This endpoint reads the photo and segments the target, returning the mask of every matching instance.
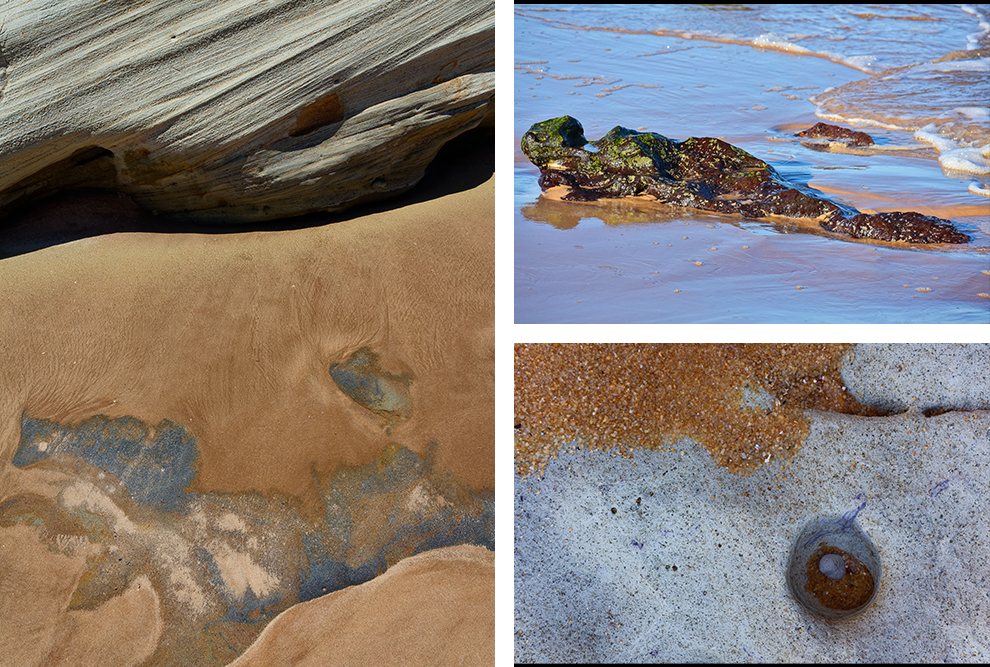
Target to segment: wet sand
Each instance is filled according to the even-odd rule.
[[[430,536],[453,509],[494,503],[494,193],[489,140],[487,151],[443,173],[430,190],[347,219],[292,221],[279,231],[127,231],[100,235],[101,210],[113,210],[123,230],[153,224],[114,195],[88,210],[95,227],[76,240],[0,259],[0,339],[0,612],[7,621],[0,635],[0,653],[18,664],[140,664],[153,655],[151,664],[226,664],[249,645],[270,619],[312,584],[318,566],[343,568],[363,579],[438,541]],[[33,443],[43,456],[50,443],[21,441],[23,424],[55,424],[68,430],[99,414],[111,425],[147,424],[151,439],[173,424],[193,442],[197,455],[184,495],[197,500],[177,514],[135,503],[99,470],[73,457],[23,466],[11,462]],[[330,515],[324,494],[344,493],[362,474],[378,484],[410,471],[424,476],[368,497],[369,519],[353,514],[354,540],[330,554],[344,565],[316,560],[305,532]],[[363,350],[373,352],[384,377],[402,377],[407,384],[410,411],[391,421],[346,395],[327,371]],[[196,614],[208,619],[192,656],[172,629]],[[243,612],[243,619],[195,592],[221,581],[220,601]],[[465,608],[487,596],[483,609],[491,610],[489,573]],[[110,527],[90,542],[82,528],[95,520]],[[417,518],[427,522],[418,542],[403,534]],[[112,554],[134,554],[141,564],[127,569]],[[474,629],[491,640],[490,618]],[[49,203],[38,215],[59,223]],[[311,573],[300,585],[294,562]],[[470,535],[494,534],[482,522]],[[446,528],[455,543],[464,526]],[[394,613],[415,616],[417,603]],[[400,499],[400,509],[390,515],[385,508]]]
[[[492,219],[479,222],[472,210],[491,210],[491,182],[477,191],[450,198],[442,207],[425,205],[404,212],[376,214],[360,222],[294,232],[222,236],[127,234],[81,241],[6,260],[0,269],[8,290],[3,313],[3,458],[9,460],[16,445],[20,414],[56,421],[78,421],[93,414],[136,417],[148,423],[170,418],[195,430],[204,450],[196,486],[201,491],[257,491],[303,495],[310,466],[325,471],[340,463],[367,463],[393,438],[424,448],[432,440],[461,443],[456,451],[443,451],[443,460],[477,489],[490,484],[494,456],[486,436],[491,433],[491,369],[483,363],[492,353]],[[386,435],[335,389],[326,369],[364,347],[378,351],[386,368],[416,377],[411,390],[418,415]]]

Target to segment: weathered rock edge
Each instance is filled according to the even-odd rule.
[[[961,244],[970,242],[970,237],[956,229],[951,221],[913,212],[861,213],[854,208],[821,198],[811,190],[789,183],[768,164],[743,150],[719,139],[693,137],[677,142],[656,133],[642,133],[617,126],[599,140],[590,143],[585,139],[581,123],[569,115],[534,124],[524,135],[521,142],[522,151],[541,171],[539,183],[543,190],[562,185],[570,188],[564,200],[583,201],[641,195],[652,196],[662,203],[715,212],[739,214],[752,218],[775,216],[815,219],[821,229],[853,238],[925,244],[946,243]]]
[[[356,203],[397,195],[416,184],[439,149],[452,138],[479,125],[494,125],[494,6],[491,0],[442,0],[425,4],[386,0],[348,3],[234,0],[218,3],[129,2],[125,0],[93,0],[56,4],[34,0],[8,0],[0,11],[0,164],[0,213],[55,191],[77,187],[119,189],[150,211],[203,222],[241,222],[344,209]]]

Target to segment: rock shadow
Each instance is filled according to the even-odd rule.
[[[71,176],[63,190],[12,209],[0,224],[0,260],[87,238],[125,232],[226,234],[259,231],[295,230],[332,224],[428,201],[477,187],[491,178],[494,173],[494,127],[485,125],[463,133],[444,144],[426,170],[424,177],[412,188],[391,198],[356,205],[343,212],[331,213],[320,212],[268,221],[223,225],[177,221],[164,215],[156,216],[143,209],[126,194],[114,190],[115,184],[111,153],[97,146],[75,154],[59,164],[59,174]]]

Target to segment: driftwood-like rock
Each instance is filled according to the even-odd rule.
[[[814,191],[788,182],[767,163],[741,149],[716,138],[691,138],[677,142],[656,133],[643,133],[616,126],[601,139],[589,144],[578,121],[569,115],[534,124],[521,139],[523,153],[541,170],[540,184],[543,191],[555,186],[566,186],[570,190],[562,199],[580,201],[642,195],[651,196],[661,203],[720,213],[740,214],[754,219],[774,216],[813,219],[822,229],[854,238],[915,243],[967,243],[971,238],[955,229],[950,221],[920,214],[899,212],[866,214],[820,197]]]
[[[494,124],[494,8],[491,0],[444,0],[422,4],[380,0],[349,3],[239,0],[190,4],[158,0],[136,3],[125,0],[84,0],[70,3],[6,0],[0,10],[0,213],[54,191],[75,187],[99,187],[120,190],[151,211],[208,222],[248,221],[345,208],[355,203],[394,195],[415,185],[444,142],[481,124]]]
[[[824,123],[817,123],[817,124],[805,130],[799,132],[794,136],[804,137],[810,139],[816,138],[827,139],[849,146],[869,146],[875,143],[871,136],[863,132],[856,131],[841,127]]]

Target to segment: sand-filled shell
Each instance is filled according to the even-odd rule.
[[[796,538],[792,551],[787,574],[789,588],[796,600],[809,610],[829,618],[846,618],[862,612],[873,602],[880,587],[882,570],[879,553],[871,541],[855,524],[854,520],[846,517],[830,517],[817,519],[808,524]]]

